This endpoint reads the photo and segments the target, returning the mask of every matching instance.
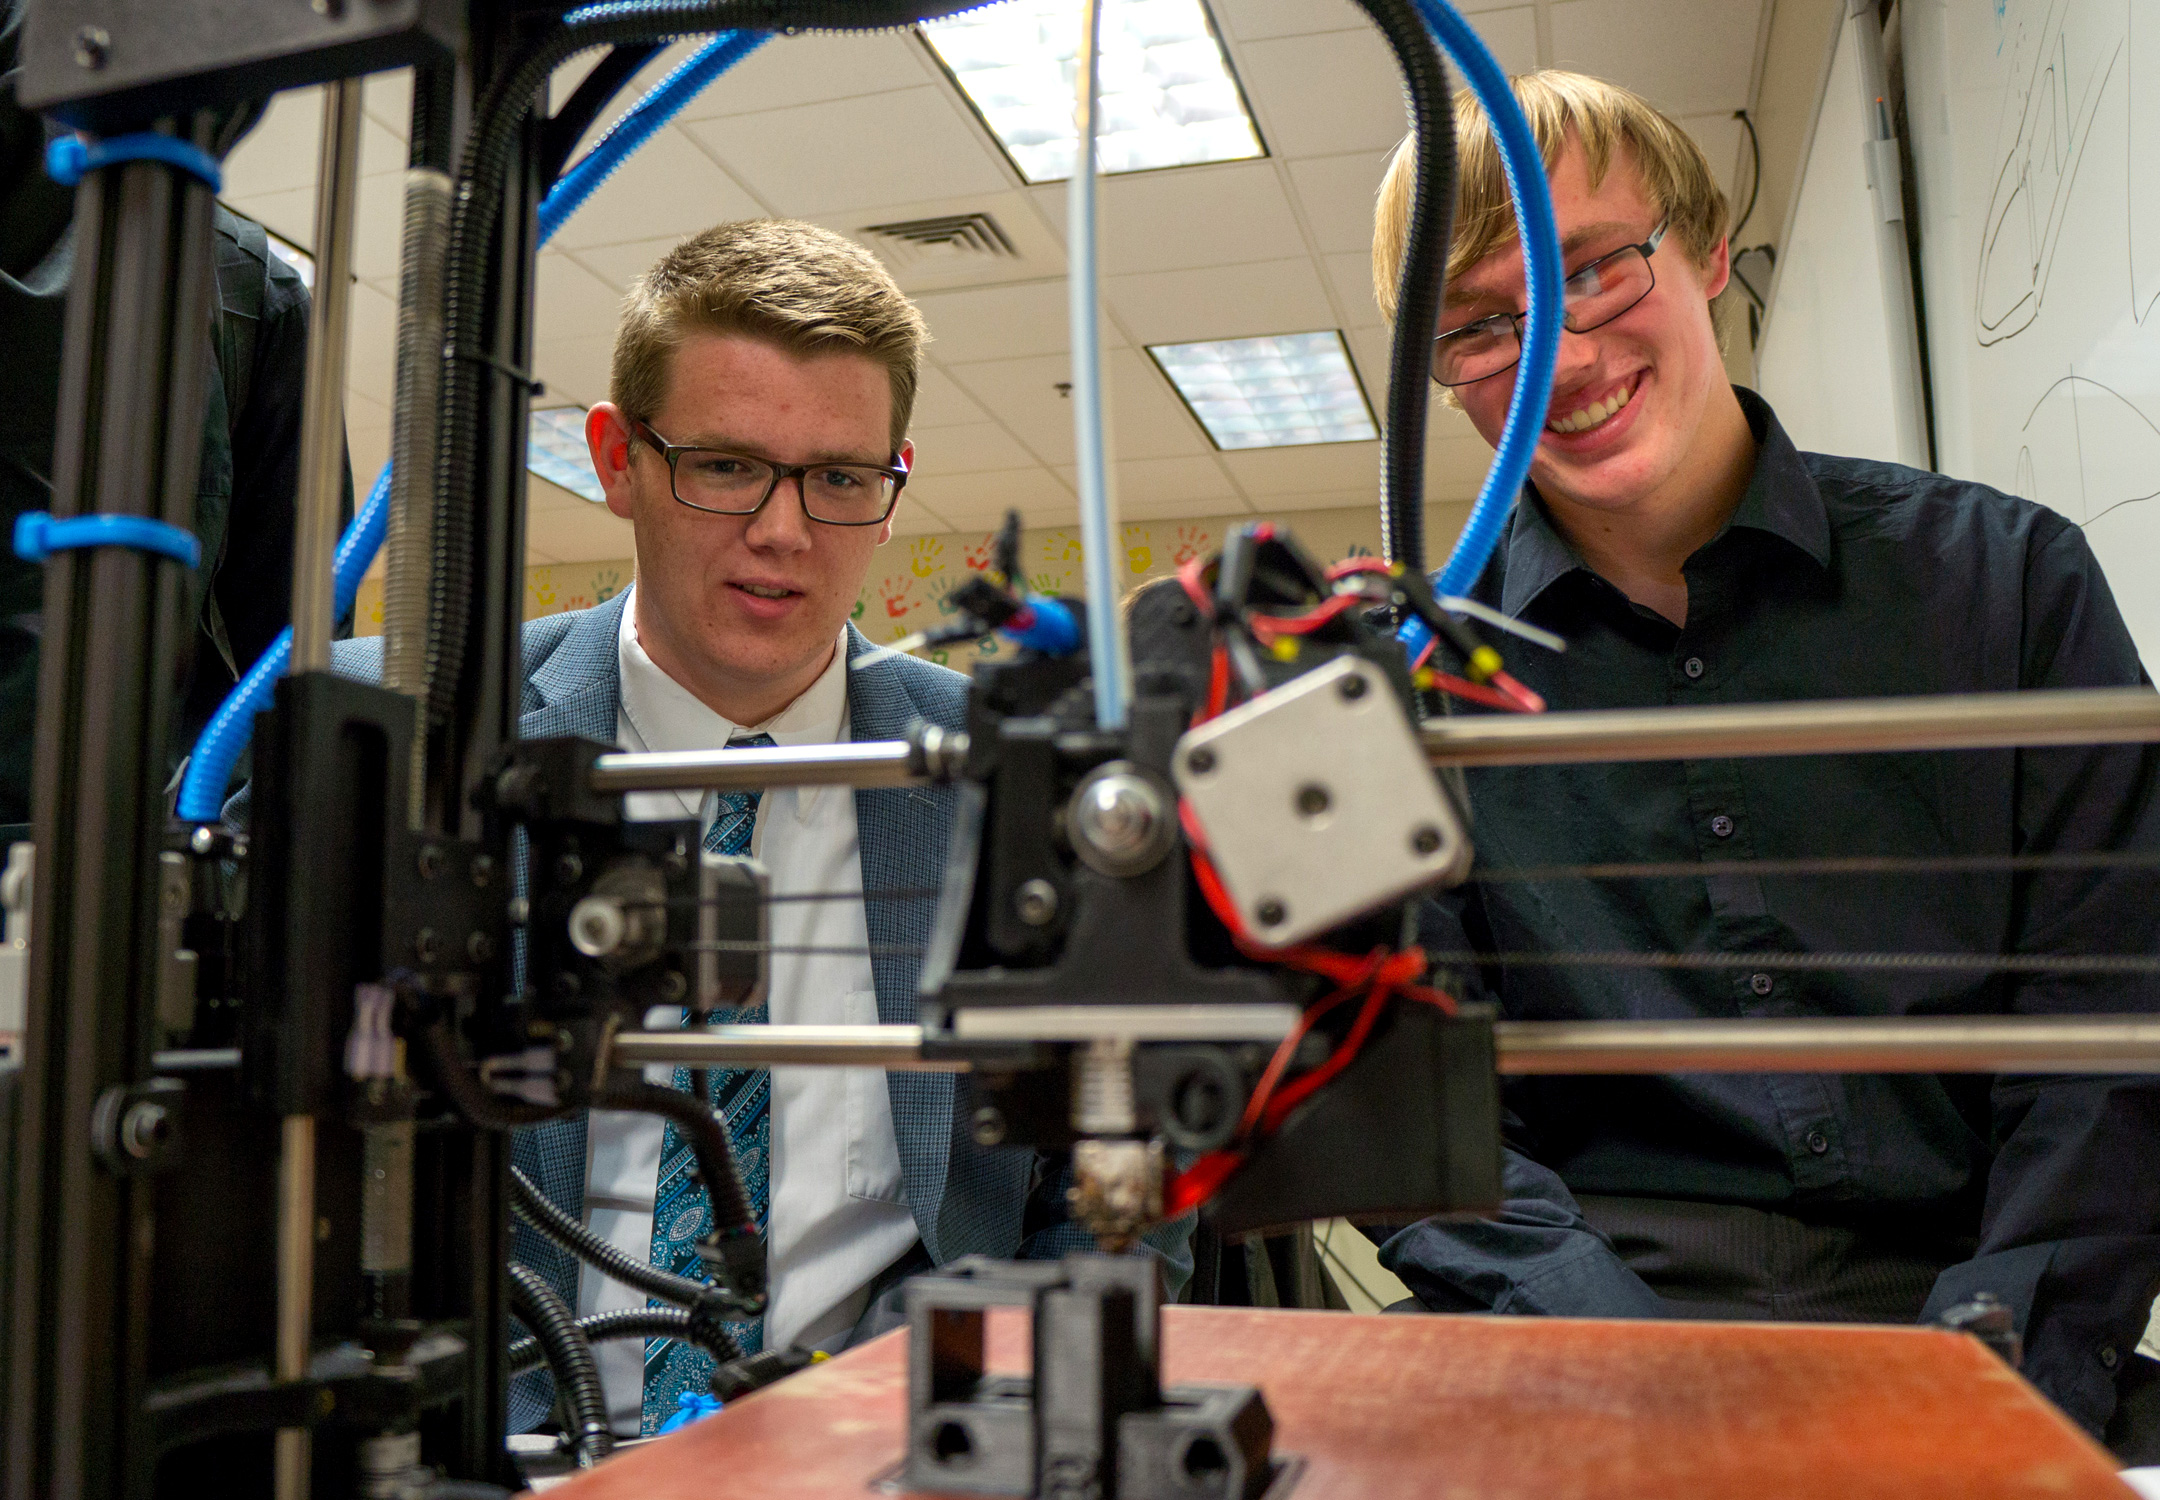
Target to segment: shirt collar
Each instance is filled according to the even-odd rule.
[[[1814,480],[1768,404],[1750,389],[1733,387],[1757,442],[1757,459],[1748,486],[1719,539],[1736,527],[1759,531],[1782,539],[1825,568],[1830,562],[1830,533],[1826,508]],[[1518,616],[1555,582],[1576,570],[1589,571],[1578,552],[1559,530],[1534,486],[1526,485],[1506,535],[1501,607],[1509,616]]]
[[[708,706],[651,660],[637,638],[634,602],[623,611],[617,640],[624,712],[647,751],[664,752],[722,748],[732,739],[755,733],[767,733],[777,745],[792,746],[833,743],[846,739],[847,697],[846,642],[842,636],[827,667],[805,691],[761,725],[738,725]]]

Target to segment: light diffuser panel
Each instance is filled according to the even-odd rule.
[[[1379,433],[1339,332],[1328,331],[1222,341],[1152,346],[1148,350],[1221,450],[1374,440]]]
[[[595,503],[603,503],[606,497],[592,466],[584,434],[586,409],[569,407],[530,412],[526,467],[533,473],[566,490]]]
[[[1264,150],[1201,0],[1106,0],[1102,23],[1100,158],[1105,174],[1262,157]],[[1077,155],[1076,90],[1082,7],[1073,0],[1011,0],[923,26],[925,36],[1028,183],[1069,179]]]

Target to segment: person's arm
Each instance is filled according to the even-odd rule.
[[[1570,1316],[1655,1317],[1666,1312],[1661,1298],[1619,1259],[1607,1237],[1588,1224],[1568,1188],[1555,1172],[1536,1161],[1534,1135],[1523,1120],[1509,1111],[1503,1114],[1503,1202],[1498,1214],[1472,1221],[1423,1220],[1383,1239],[1379,1257],[1430,1312],[1483,1311]],[[1490,947],[1477,939],[1484,927],[1471,892],[1453,890],[1425,902],[1420,911],[1420,939],[1428,951],[1466,951]],[[1489,999],[1477,975],[1466,973],[1449,977],[1450,988],[1463,1000]]]
[[[2116,1407],[2115,1372],[2128,1368],[2160,1282],[2160,1174],[2152,1170],[2160,1135],[2160,1081],[2145,1077],[2026,1075],[1998,1077],[1991,1091],[1996,1152],[1987,1187],[1978,1253],[1940,1275],[1922,1315],[1925,1319],[1986,1290],[2010,1304],[2025,1338],[2024,1374],[2071,1416],[2097,1435]],[[2160,849],[2160,752],[2150,745],[2030,750],[2019,753],[2017,853]],[[2029,688],[2120,686],[2148,682],[2103,576],[2080,531],[2066,525],[2032,547],[2027,562],[2023,685]],[[2024,877],[2014,942],[2020,952],[2073,955],[2160,952],[2160,910],[2150,869],[2043,872]],[[2014,1013],[2063,1015],[2160,1011],[2160,982],[2149,976],[2042,975],[2023,980],[2010,993]]]

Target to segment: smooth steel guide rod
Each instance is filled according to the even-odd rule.
[[[1503,1075],[1794,1072],[1826,1073],[2021,1072],[2160,1073],[2160,1020],[2125,1016],[2007,1017],[1815,1018],[1789,1020],[1623,1021],[1526,1021],[1496,1023],[1497,1071]],[[612,1057],[621,1066],[660,1063],[691,1067],[812,1066],[873,1066],[899,1071],[971,1071],[964,1060],[924,1058],[924,1029],[916,1025],[730,1025],[698,1029],[622,1033],[614,1037]]]
[[[1422,730],[1428,756],[1436,765],[1479,766],[1636,761],[1667,759],[2000,748],[2160,741],[2160,692],[2128,687],[1761,704],[1458,717],[1427,723]]]
[[[1462,717],[1426,724],[1422,732],[1427,755],[1435,765],[1480,766],[2160,742],[2160,694],[2146,688],[2111,688],[1721,706]],[[897,786],[929,781],[908,742],[881,741],[810,747],[602,756],[594,763],[592,790],[609,793],[699,789],[736,790],[789,785]],[[964,761],[964,747],[945,764]]]

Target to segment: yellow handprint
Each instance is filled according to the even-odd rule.
[[[1149,534],[1143,526],[1129,525],[1124,528],[1124,537],[1127,547],[1128,564],[1131,572],[1137,575],[1146,573],[1153,562]]]
[[[926,578],[941,570],[943,565],[937,560],[943,549],[942,543],[933,537],[919,537],[912,543],[910,561],[913,574],[919,578]]]

